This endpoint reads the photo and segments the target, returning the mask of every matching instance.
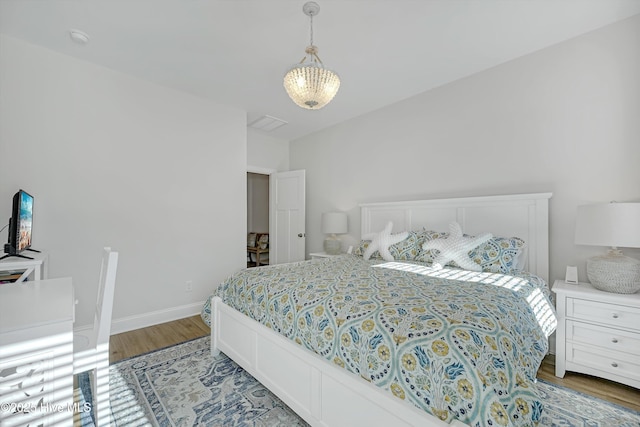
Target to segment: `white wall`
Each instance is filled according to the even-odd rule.
[[[591,202],[640,201],[640,15],[625,21],[526,56],[290,143],[291,169],[307,169],[307,252],[321,250],[324,236],[320,232],[320,216],[323,211],[341,210],[349,212],[350,233],[344,245],[356,243],[359,238],[359,202],[553,191],[550,207],[551,278],[563,278],[566,265],[579,265],[579,279],[585,279],[585,259],[605,249],[576,246],[573,242],[576,206]],[[640,250],[627,250],[628,255],[640,258]],[[358,83],[345,81],[345,85]]]
[[[272,137],[258,131],[248,128],[247,131],[247,164],[253,171],[262,170],[268,170],[281,172],[289,170],[289,141],[278,138]]]
[[[50,253],[49,277],[72,276],[79,304],[77,308],[77,324],[91,323],[91,305],[95,303],[101,248],[107,244],[120,252],[114,309],[115,331],[196,313],[213,288],[232,272],[245,265],[246,190],[246,120],[244,111],[223,106],[146,82],[20,41],[2,36],[0,44],[0,218],[9,219],[11,196],[21,187],[35,196],[33,246]],[[193,292],[185,292],[186,280],[193,280]]]

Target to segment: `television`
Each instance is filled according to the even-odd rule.
[[[33,209],[34,199],[32,195],[21,189],[15,194],[13,198],[12,215],[9,224],[9,230],[8,243],[4,246],[4,251],[7,255],[0,258],[1,259],[13,256],[31,259],[33,258],[20,254],[26,250],[38,251],[31,249],[33,216]]]

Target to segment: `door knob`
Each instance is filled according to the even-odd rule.
[[[302,233],[298,233],[298,237],[300,237],[300,238],[304,236],[304,234]]]

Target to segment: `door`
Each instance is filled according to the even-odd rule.
[[[301,261],[305,259],[305,246],[306,241],[305,230],[305,170],[292,171],[270,174],[269,228],[270,236],[270,264],[277,264],[290,262]]]

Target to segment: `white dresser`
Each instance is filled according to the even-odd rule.
[[[53,426],[60,427],[73,425],[73,335],[74,297],[71,277],[58,279],[12,283],[0,285],[0,426]]]
[[[558,317],[558,325],[556,333],[556,376],[563,378],[567,370],[596,376],[640,388],[640,293],[632,294],[618,294],[600,291],[585,283],[568,284],[561,280],[556,280],[552,289],[556,294],[556,305]]]

